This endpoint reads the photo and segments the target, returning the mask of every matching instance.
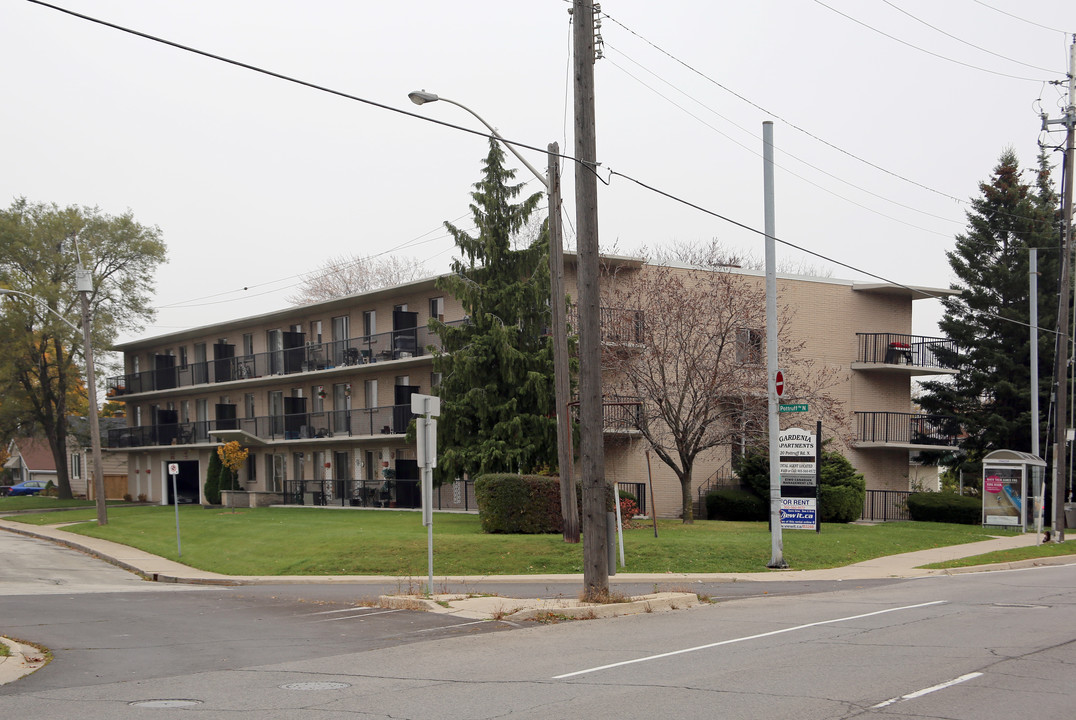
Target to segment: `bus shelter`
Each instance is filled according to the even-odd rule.
[[[1020,451],[1004,449],[991,452],[983,458],[983,498],[982,525],[989,526],[1019,527],[1023,532],[1032,529],[1041,529],[1043,502],[1043,481],[1046,464],[1040,457]]]

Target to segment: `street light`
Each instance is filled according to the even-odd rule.
[[[87,286],[88,275],[80,266],[77,280],[82,298],[82,325],[81,329],[55,310],[42,298],[20,291],[0,287],[0,295],[15,295],[25,297],[37,302],[72,329],[83,334],[83,347],[86,364],[86,382],[88,398],[92,457],[94,465],[94,486],[98,525],[107,525],[107,512],[104,494],[103,466],[97,408],[97,402],[94,365],[92,347],[90,336],[90,324],[87,299],[84,289],[89,290]]]
[[[557,161],[559,148],[555,142],[548,145],[548,179],[534,167],[483,118],[468,107],[456,101],[422,90],[409,93],[408,98],[417,105],[440,101],[460,107],[481,122],[546,188],[548,195],[548,222],[550,246],[549,256],[551,291],[551,309],[553,330],[558,459],[561,477],[561,500],[565,542],[579,543],[579,516],[577,508],[575,483],[572,473],[571,433],[568,415],[568,400],[570,383],[564,310],[563,248],[560,227],[560,187]]]

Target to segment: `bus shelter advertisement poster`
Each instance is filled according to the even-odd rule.
[[[1017,468],[989,468],[984,477],[983,484],[983,525],[1019,526],[1021,523],[1023,499],[1022,494],[1022,471]]]

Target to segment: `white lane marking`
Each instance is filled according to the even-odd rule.
[[[483,619],[471,622],[462,623],[446,626],[422,629],[422,630],[413,631],[414,634],[449,629],[459,627],[468,626],[477,624],[487,623],[491,621]]]
[[[350,607],[348,608],[310,613],[305,613],[304,616],[312,616],[343,613],[348,612],[354,612],[369,611],[377,608],[374,607]]]
[[[359,618],[364,618],[384,614],[394,613],[403,611],[401,609],[394,609],[390,610],[385,610],[377,612],[365,613],[358,615],[352,615],[311,621],[311,624],[329,622],[333,622],[343,620],[347,620]]]
[[[973,672],[943,683],[938,684],[918,691],[884,701],[875,705],[871,706],[871,709],[879,709],[903,701],[913,699],[956,685],[981,676],[984,674],[980,672]]]
[[[551,679],[562,679],[623,666],[644,662],[726,645],[764,638],[814,627],[860,619],[895,612],[943,604],[948,601],[940,600],[906,606],[886,609],[858,615],[821,621],[744,637],[731,639],[708,644],[600,666],[555,676]]]

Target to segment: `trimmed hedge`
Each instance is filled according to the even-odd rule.
[[[909,513],[912,519],[917,521],[942,522],[977,525],[982,523],[982,498],[973,498],[946,492],[922,492],[909,494],[907,502]]]
[[[563,533],[560,499],[560,481],[558,477],[511,474],[488,474],[475,477],[474,489],[483,531],[487,533],[538,534]],[[607,485],[607,509],[612,512],[614,505],[614,495],[612,485]],[[581,507],[581,485],[577,483],[577,504]]]
[[[768,518],[769,510],[767,501],[748,491],[737,489],[723,489],[709,492],[706,496],[706,502],[707,518],[719,520],[738,521],[764,521]]]

